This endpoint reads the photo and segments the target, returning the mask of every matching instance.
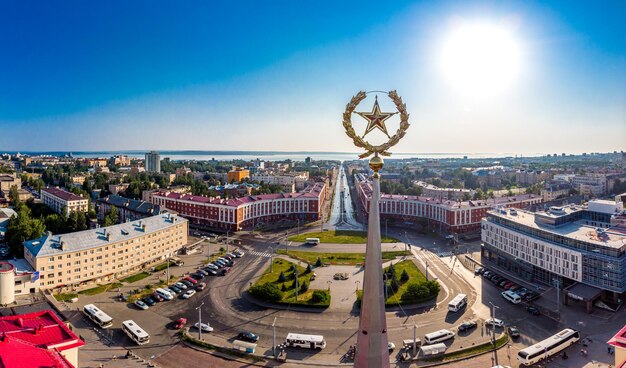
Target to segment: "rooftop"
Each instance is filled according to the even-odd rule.
[[[140,213],[151,215],[160,213],[160,206],[141,200],[131,199],[116,195],[110,195],[106,197],[98,200],[98,202],[105,203],[118,207],[123,207],[128,210]]]
[[[70,192],[68,192],[59,188],[50,187],[42,189],[42,192],[46,192],[52,195],[67,201],[85,200],[86,198],[82,197]]]
[[[519,209],[514,211],[508,210],[494,210],[488,211],[489,215],[496,216],[508,219],[532,228],[559,235],[569,238],[594,244],[619,249],[626,246],[626,229],[615,227],[598,231],[597,228],[585,224],[581,221],[574,221],[558,226],[553,226],[535,222],[535,213]],[[541,212],[540,215],[545,215],[545,212]]]
[[[0,367],[73,367],[59,352],[83,346],[85,343],[81,340],[50,310],[46,310],[25,314],[0,317]]]
[[[105,245],[136,238],[164,229],[174,226],[178,223],[188,221],[185,219],[172,214],[160,214],[137,221],[124,223],[103,228],[88,230],[65,234],[56,235],[48,234],[38,239],[31,240],[24,242],[25,248],[35,257],[56,255],[89,249],[99,247]],[[145,225],[145,230],[141,227]]]

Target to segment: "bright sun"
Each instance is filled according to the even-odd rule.
[[[520,52],[518,44],[506,27],[483,23],[459,25],[443,44],[441,66],[448,80],[464,94],[478,97],[491,96],[507,89],[517,77],[520,69]]]

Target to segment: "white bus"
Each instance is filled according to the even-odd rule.
[[[455,298],[450,301],[448,307],[450,312],[456,312],[458,311],[467,305],[467,295],[465,294],[458,294]]]
[[[286,338],[286,344],[291,347],[298,347],[314,349],[321,349],[325,348],[326,344],[323,335],[311,335],[303,334],[289,333]]]
[[[122,322],[122,329],[128,336],[132,340],[139,345],[143,345],[149,343],[150,338],[149,334],[145,331],[132,320],[127,320]]]
[[[432,344],[442,342],[452,338],[454,338],[455,334],[454,332],[444,329],[438,331],[426,334],[425,337],[425,343],[428,344]]]
[[[91,320],[95,323],[101,328],[107,328],[112,326],[112,318],[98,308],[93,304],[86,304],[83,309],[83,313]]]
[[[305,244],[312,245],[318,245],[320,243],[320,239],[318,238],[306,238],[306,240]]]
[[[536,344],[522,350],[518,352],[518,359],[522,365],[527,365],[534,364],[565,349],[576,342],[580,339],[580,332],[570,329],[566,329]]]
[[[517,304],[521,303],[521,297],[517,294],[509,290],[505,291],[500,294],[508,301],[514,304]]]

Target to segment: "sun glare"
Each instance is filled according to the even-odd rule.
[[[462,93],[478,97],[489,96],[505,91],[515,80],[518,75],[520,67],[520,52],[518,44],[507,27],[483,23],[458,25],[446,40],[443,45],[441,57],[441,67],[447,79]]]

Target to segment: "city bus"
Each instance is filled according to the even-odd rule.
[[[320,243],[320,239],[318,238],[306,238],[306,240],[305,244],[310,245],[318,245]]]
[[[127,320],[122,322],[122,329],[126,334],[132,340],[139,345],[143,345],[149,343],[150,338],[149,334],[145,331],[132,320]]]
[[[83,307],[83,312],[87,317],[101,328],[105,329],[112,326],[112,318],[98,308],[93,304],[88,304]]]
[[[450,312],[456,312],[458,311],[467,305],[467,295],[465,294],[458,294],[457,296],[450,301],[448,307]]]
[[[521,364],[526,366],[534,364],[540,361],[560,352],[576,342],[580,339],[580,334],[578,331],[571,329],[565,329],[560,332],[548,338],[518,352],[518,359]]]
[[[303,334],[289,333],[286,338],[286,344],[290,347],[298,347],[314,349],[321,349],[325,348],[326,344],[323,335],[311,335]]]

